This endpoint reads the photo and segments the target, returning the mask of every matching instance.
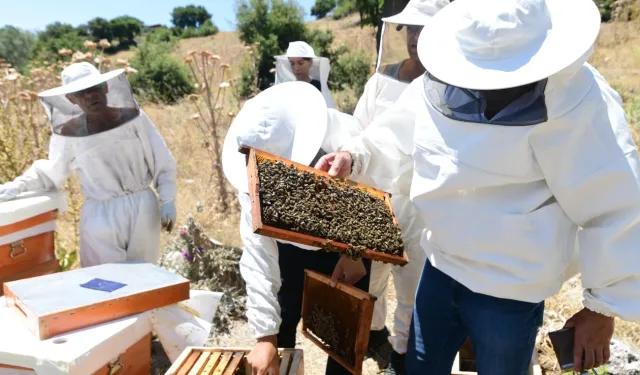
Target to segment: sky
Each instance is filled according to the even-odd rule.
[[[30,31],[39,31],[44,29],[47,24],[57,21],[77,26],[97,17],[110,19],[126,14],[142,20],[146,25],[161,24],[170,25],[171,18],[170,14],[174,7],[192,4],[204,6],[213,16],[214,23],[223,31],[230,31],[235,29],[235,8],[236,0],[108,0],[104,1],[78,0],[0,0],[0,3],[9,3],[0,9],[0,27],[11,25]],[[316,0],[297,0],[295,1],[305,9],[305,16],[307,20],[313,19],[309,13]]]

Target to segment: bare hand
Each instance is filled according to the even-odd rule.
[[[324,156],[319,160],[314,168],[327,172],[331,177],[346,178],[351,174],[351,170],[352,158],[350,152],[337,152],[335,153],[331,153]]]
[[[608,362],[610,357],[610,342],[614,332],[614,319],[600,314],[584,308],[567,321],[565,328],[574,327],[575,332],[574,341],[574,369],[578,372],[600,367]]]
[[[274,375],[279,375],[279,360],[277,348],[277,339],[275,335],[271,336],[267,336],[259,339],[256,345],[247,357],[247,361],[252,369],[252,375],[265,375],[269,374]]]
[[[343,255],[339,260],[335,268],[332,277],[331,284],[334,288],[339,280],[347,284],[354,284],[367,274],[366,269],[361,259],[353,260]]]

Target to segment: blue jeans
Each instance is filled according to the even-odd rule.
[[[493,297],[473,292],[435,268],[427,260],[417,290],[406,361],[407,375],[450,375],[454,360],[458,350],[466,338],[470,337],[476,357],[478,375],[526,375],[533,351],[537,331],[542,323],[544,307],[544,302],[530,303]]]

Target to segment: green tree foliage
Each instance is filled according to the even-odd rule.
[[[135,37],[141,34],[143,26],[142,21],[130,16],[123,16],[112,19],[110,22],[113,38],[118,40],[121,46],[126,46],[135,45]]]
[[[304,22],[304,10],[294,2],[286,2],[282,0],[242,0],[237,6],[237,28],[241,41],[248,45],[259,43],[257,51],[259,58],[258,76],[260,89],[264,90],[273,83],[273,74],[269,72],[274,66],[274,56],[284,53],[290,42],[304,40],[306,29]]]
[[[189,5],[187,6],[174,8],[172,14],[172,22],[176,28],[185,29],[189,28],[198,29],[205,24],[206,21],[211,21],[212,15],[202,6]]]
[[[175,7],[172,13],[172,22],[174,25],[174,35],[183,38],[202,37],[214,35],[219,31],[212,21],[212,15],[202,6],[189,5],[184,7]]]
[[[41,57],[46,59],[52,56],[58,56],[58,51],[64,48],[67,48],[75,51],[83,49],[83,42],[87,39],[81,29],[74,28],[73,25],[56,22],[55,23],[47,25],[44,31],[40,32],[37,37],[37,41],[35,49],[36,53]]]
[[[96,42],[103,39],[110,41],[114,39],[114,37],[111,22],[103,18],[97,17],[88,22],[87,26],[87,30],[90,37]]]
[[[12,26],[7,26],[0,29],[0,57],[4,59],[14,67],[19,70],[26,66],[33,53],[36,42],[36,36],[31,33]]]
[[[319,19],[326,17],[326,15],[334,9],[337,5],[336,0],[316,0],[315,4],[311,9],[311,15],[316,17]]]

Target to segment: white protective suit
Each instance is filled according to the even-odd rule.
[[[319,151],[334,152],[349,139],[357,136],[362,131],[359,122],[351,116],[326,107],[322,97],[315,88],[303,82],[289,82],[272,87],[246,102],[230,128],[225,140],[222,159],[225,175],[231,184],[237,189],[241,209],[240,234],[243,241],[243,252],[240,262],[240,271],[246,284],[247,296],[247,315],[249,327],[256,338],[278,334],[281,322],[280,308],[277,296],[281,286],[277,240],[253,233],[251,205],[246,174],[245,157],[237,152],[240,144],[253,147],[305,165],[315,164]],[[305,251],[314,251],[318,248],[295,244]]]
[[[74,170],[78,172],[82,193],[85,198],[80,220],[80,247],[81,263],[83,267],[128,260],[136,260],[154,263],[158,260],[161,223],[160,207],[172,206],[176,193],[176,163],[163,139],[149,118],[140,110],[133,96],[125,73],[120,70],[101,75],[97,73],[96,80],[106,82],[108,89],[106,96],[107,105],[124,114],[118,117],[124,122],[109,124],[109,129],[99,130],[90,136],[85,115],[77,105],[73,105],[68,99],[69,86],[73,87],[74,83],[41,94],[41,100],[49,115],[53,131],[50,142],[48,160],[37,160],[24,174],[6,185],[16,192],[60,190]],[[151,188],[152,183],[158,193],[158,197]]]
[[[404,166],[408,157],[415,161],[411,185],[411,199],[418,209],[425,224],[421,242],[433,265],[475,292],[497,297],[537,303],[557,293],[566,279],[577,271],[572,262],[576,253],[576,238],[579,243],[579,259],[584,291],[584,305],[590,310],[632,321],[640,321],[640,269],[636,248],[640,235],[640,165],[637,149],[631,137],[620,97],[597,71],[586,62],[592,49],[572,66],[550,77],[543,89],[547,120],[532,126],[496,126],[458,120],[442,106],[444,89],[427,76],[416,79],[405,92],[397,105],[384,115],[403,117],[402,106],[415,108],[415,122],[394,121],[393,125],[404,130],[392,129],[384,122],[378,121],[364,131],[363,136],[348,147],[354,158],[352,177],[362,174],[397,176],[392,182],[402,186],[411,178]]]
[[[300,41],[290,43],[285,55],[281,56],[275,56],[275,84],[286,82],[296,81],[289,59],[291,57],[308,58],[312,59],[312,65],[309,74],[311,79],[319,82],[321,86],[321,92],[325,99],[328,108],[335,108],[331,93],[328,86],[328,80],[330,72],[330,62],[328,58],[316,56],[312,47],[308,44]]]
[[[396,292],[397,306],[394,315],[393,335],[390,339],[393,349],[400,354],[406,353],[416,289],[426,257],[425,253],[420,246],[420,236],[424,227],[415,208],[409,200],[410,177],[404,183],[393,186],[388,179],[389,175],[366,174],[376,187],[392,193],[392,205],[402,231],[406,250],[409,258],[409,263],[402,267],[380,262],[372,262],[371,271],[370,293],[378,297],[375,304],[371,330],[380,330],[384,328],[387,314],[387,292],[390,276],[392,272]],[[406,47],[402,49],[402,53],[398,52],[397,44],[407,45],[407,27],[422,26],[441,9],[448,4],[450,0],[411,0],[402,12],[392,17],[384,19],[381,42],[377,63],[376,73],[367,82],[364,92],[357,105],[354,114],[365,129],[375,122],[382,121],[393,130],[394,122],[401,120],[391,117],[381,119],[386,110],[393,105],[410,84],[400,80],[398,75],[400,66],[410,57]],[[402,168],[410,170],[412,166],[412,160],[408,158]],[[403,116],[409,115],[414,108],[408,107]],[[396,175],[401,170],[394,170],[392,176]]]

